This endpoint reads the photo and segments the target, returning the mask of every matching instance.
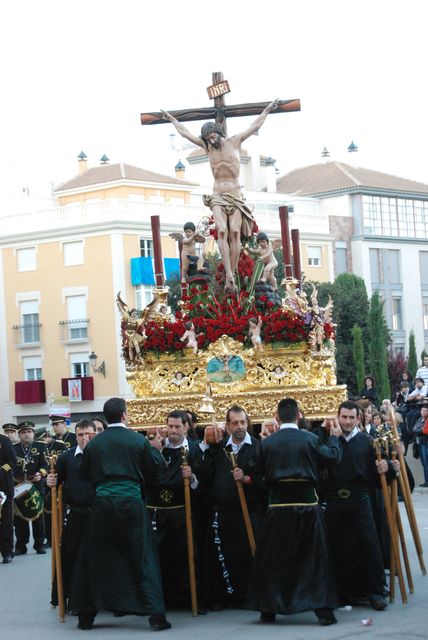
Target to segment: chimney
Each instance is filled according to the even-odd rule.
[[[109,164],[109,158],[104,154],[100,159],[100,165],[104,165]]]
[[[321,154],[322,158],[324,162],[328,162],[329,161],[330,153],[326,146],[324,147]]]
[[[79,175],[81,175],[85,172],[87,171],[87,156],[82,150],[78,156],[78,161]]]
[[[177,164],[175,166],[175,172],[176,178],[181,179],[185,179],[185,165],[179,160]]]
[[[269,156],[265,161],[266,181],[266,188],[267,192],[276,192],[276,169],[275,164],[276,160]]]

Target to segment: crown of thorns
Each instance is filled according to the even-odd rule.
[[[226,137],[220,125],[214,122],[208,122],[203,125],[201,129],[201,136],[202,138],[206,138],[209,134],[214,132],[218,134],[222,137]]]

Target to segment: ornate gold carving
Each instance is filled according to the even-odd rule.
[[[312,353],[306,342],[279,348],[266,344],[263,352],[255,352],[229,336],[223,336],[204,351],[195,356],[190,351],[180,358],[164,354],[157,358],[152,356],[146,360],[146,370],[128,373],[128,380],[138,398],[128,401],[130,427],[164,426],[167,413],[175,409],[189,409],[197,413],[206,394],[207,384],[211,387],[217,419],[222,420],[228,408],[235,402],[244,406],[254,421],[261,421],[274,415],[278,401],[285,396],[291,396],[297,400],[308,419],[319,419],[336,412],[339,403],[346,399],[346,386],[336,386],[335,361],[332,353]],[[207,367],[212,358],[240,357],[246,369],[242,378],[229,382],[215,382],[208,380]],[[211,418],[200,414],[201,424],[210,422]]]

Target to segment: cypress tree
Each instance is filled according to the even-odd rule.
[[[389,336],[384,315],[384,303],[381,301],[379,291],[375,291],[371,298],[368,317],[369,331],[369,365],[371,374],[375,379],[378,392],[378,397],[380,401],[390,397],[391,392],[388,371],[387,349],[389,340]]]
[[[417,361],[415,338],[414,330],[412,329],[409,335],[409,340],[408,363],[408,369],[414,378],[417,369],[418,368]]]
[[[361,327],[355,324],[351,331],[353,340],[353,356],[355,371],[356,381],[358,390],[362,389],[364,385],[364,350],[362,336],[362,332]]]

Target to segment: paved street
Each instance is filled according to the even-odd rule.
[[[262,625],[257,622],[258,613],[240,610],[228,610],[194,618],[187,612],[171,612],[167,615],[174,627],[162,635],[170,640],[187,637],[190,633],[204,640],[223,640],[232,636],[237,640],[268,640],[352,639],[367,636],[371,638],[403,638],[407,640],[428,638],[427,602],[428,598],[428,576],[422,576],[408,529],[406,516],[401,505],[402,514],[405,525],[415,587],[415,593],[409,596],[409,602],[405,607],[401,604],[398,587],[396,601],[384,612],[377,612],[365,607],[355,607],[350,611],[337,611],[338,624],[330,627],[318,627],[314,614],[309,613],[286,617],[280,615],[275,625]],[[30,549],[27,556],[18,557],[9,565],[0,565],[0,611],[1,637],[13,640],[28,640],[33,637],[51,640],[55,638],[89,634],[92,640],[108,638],[124,638],[141,637],[141,632],[150,636],[147,619],[133,616],[122,618],[114,618],[109,614],[104,613],[97,616],[95,628],[89,632],[76,630],[77,618],[67,615],[65,623],[58,623],[57,610],[52,610],[49,605],[51,552],[44,556],[38,556]],[[413,498],[425,555],[425,563],[428,567],[428,492],[416,488]],[[373,618],[372,626],[362,627],[361,619]]]

